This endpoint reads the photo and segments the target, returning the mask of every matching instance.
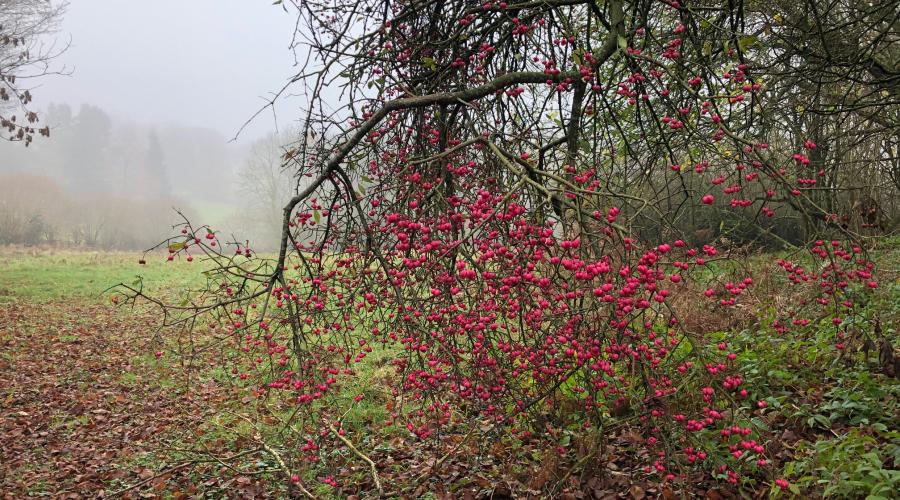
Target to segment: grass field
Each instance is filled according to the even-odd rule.
[[[200,281],[198,264],[181,261],[168,262],[158,255],[149,256],[144,265],[139,264],[142,255],[135,253],[116,253],[44,250],[31,252],[20,249],[8,252],[5,259],[0,262],[0,301],[20,300],[35,303],[40,303],[69,298],[85,300],[97,299],[108,288],[119,283],[132,283],[139,277],[143,278],[146,286],[156,290],[189,286]]]
[[[103,292],[118,282],[133,283],[139,276],[147,289],[167,293],[202,283],[202,262],[166,262],[163,255],[153,255],[141,266],[139,254],[10,249],[0,267],[0,497],[48,496],[94,497],[101,492],[127,497],[243,497],[288,495],[288,489],[273,457],[262,448],[266,439],[276,442],[281,436],[267,435],[254,403],[227,372],[214,364],[214,352],[200,354],[190,370],[169,346],[159,357],[158,314],[145,307],[116,307]],[[766,423],[779,475],[790,479],[792,493],[819,496],[891,498],[900,486],[899,384],[879,371],[876,361],[849,365],[837,358],[824,364],[818,360],[834,350],[827,338],[772,338],[760,343],[757,332],[746,329],[719,334],[736,345],[750,386],[766,391],[773,409]],[[343,417],[347,431],[377,464],[382,480],[393,485],[411,484],[410,489],[396,491],[393,497],[488,497],[495,492],[528,487],[555,462],[540,450],[464,440],[465,431],[446,439],[412,445],[396,427],[385,427],[391,370],[387,363],[391,352],[376,352],[362,365],[361,385],[345,388],[333,398],[352,410]],[[340,482],[349,489],[336,490],[322,483],[315,468],[303,478],[317,496],[338,498],[373,487],[367,465],[346,448],[337,448],[321,457],[326,462],[342,464]],[[900,316],[900,251],[895,244],[881,250],[887,273],[880,291],[866,307],[878,310],[889,338],[897,345],[896,319]],[[421,480],[451,450],[456,452],[427,483]],[[367,397],[355,406],[351,398],[362,392]],[[550,476],[567,479],[565,467]],[[300,444],[283,440],[284,451]],[[286,415],[268,414],[269,423]]]

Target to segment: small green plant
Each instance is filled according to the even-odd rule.
[[[855,429],[850,432],[832,439],[820,440],[814,443],[802,443],[797,456],[806,455],[802,459],[785,464],[783,475],[791,480],[791,490],[794,494],[809,493],[820,494],[827,497],[881,499],[891,498],[900,488],[900,470],[895,469],[900,453],[900,432],[892,431],[883,434],[884,442]]]
[[[887,385],[883,387],[872,383],[872,379],[864,372],[860,372],[858,378],[860,384],[839,385],[830,390],[826,395],[826,402],[818,408],[819,412],[826,415],[829,421],[846,423],[852,426],[863,425],[872,425],[883,430],[893,421],[897,414],[897,398],[900,394],[900,386],[895,385]]]
[[[877,432],[886,432],[900,409],[897,405],[900,388],[897,384],[883,383],[865,371],[857,371],[835,380],[835,386],[826,392],[818,405],[809,405],[793,406],[795,410],[788,415],[803,423],[810,429],[832,430],[836,427],[858,427],[869,426]]]

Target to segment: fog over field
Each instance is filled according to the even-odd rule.
[[[68,5],[56,32],[44,36],[43,46],[69,47],[51,62],[50,70],[62,73],[36,81],[31,108],[41,113],[41,124],[50,126],[50,139],[39,137],[27,148],[20,143],[0,141],[0,192],[8,212],[12,204],[17,214],[6,217],[9,227],[0,237],[6,243],[70,243],[111,248],[142,247],[165,235],[169,224],[178,220],[172,207],[181,208],[197,222],[214,224],[244,238],[263,239],[268,231],[261,228],[267,218],[254,203],[236,204],[235,197],[255,176],[238,179],[249,163],[258,165],[263,146],[272,149],[262,155],[277,163],[279,142],[272,135],[287,136],[298,114],[299,101],[282,100],[247,123],[295,71],[291,40],[295,17],[269,2],[229,0],[118,2],[79,0]],[[125,198],[132,201],[126,206],[115,201]],[[46,197],[55,203],[37,203]]]

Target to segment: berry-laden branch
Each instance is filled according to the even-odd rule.
[[[374,396],[386,416],[353,433],[390,431],[412,445],[440,445],[448,434],[460,440],[437,453],[433,473],[448,459],[477,466],[472,446],[531,447],[565,479],[540,487],[547,496],[567,487],[609,443],[627,441],[633,476],[684,491],[703,480],[730,485],[787,486],[770,462],[770,435],[758,424],[769,410],[766,389],[745,374],[746,331],[757,332],[759,344],[784,335],[827,335],[836,355],[862,340],[873,319],[857,305],[880,286],[867,246],[879,237],[873,208],[893,203],[887,156],[867,171],[856,160],[891,142],[883,125],[867,118],[876,102],[893,114],[894,104],[870,98],[885,79],[828,81],[841,67],[832,59],[820,66],[805,53],[787,54],[798,20],[780,5],[699,6],[646,0],[514,2],[337,0],[326,5],[305,1],[298,9],[303,67],[293,82],[309,99],[302,135],[283,157],[298,189],[283,209],[277,258],[260,257],[248,244],[186,221],[165,245],[169,259],[203,257],[208,284],[181,306],[153,297],[177,332],[221,351],[225,371],[242,391],[261,401],[258,425],[290,427],[291,449],[272,443],[292,481],[321,481],[342,494],[357,493],[334,477],[341,469],[327,449],[345,446],[363,466],[379,492],[390,471],[377,463],[383,451],[363,452],[334,426],[348,406]],[[766,282],[797,299],[787,305],[761,286],[750,257],[765,259],[786,248]],[[838,10],[821,13],[823,30],[847,20],[854,29],[867,23]],[[875,133],[870,142],[849,139],[842,118]],[[863,217],[857,215],[859,184],[869,179]],[[146,298],[141,286],[121,288],[130,300]],[[823,111],[812,119],[796,93]]]

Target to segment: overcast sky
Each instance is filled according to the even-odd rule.
[[[73,71],[72,76],[47,78],[35,94],[41,106],[53,102],[67,102],[76,109],[82,103],[96,104],[113,115],[149,123],[177,123],[214,129],[230,138],[264,102],[263,97],[280,88],[293,71],[293,56],[289,48],[295,18],[268,0],[154,0],[150,1],[92,0],[72,0],[62,22],[59,40],[71,40],[71,48],[58,60]],[[267,113],[240,137],[241,142],[249,141],[276,127],[271,113]],[[299,114],[294,109],[299,103],[286,101],[278,107],[278,126],[283,127]]]

